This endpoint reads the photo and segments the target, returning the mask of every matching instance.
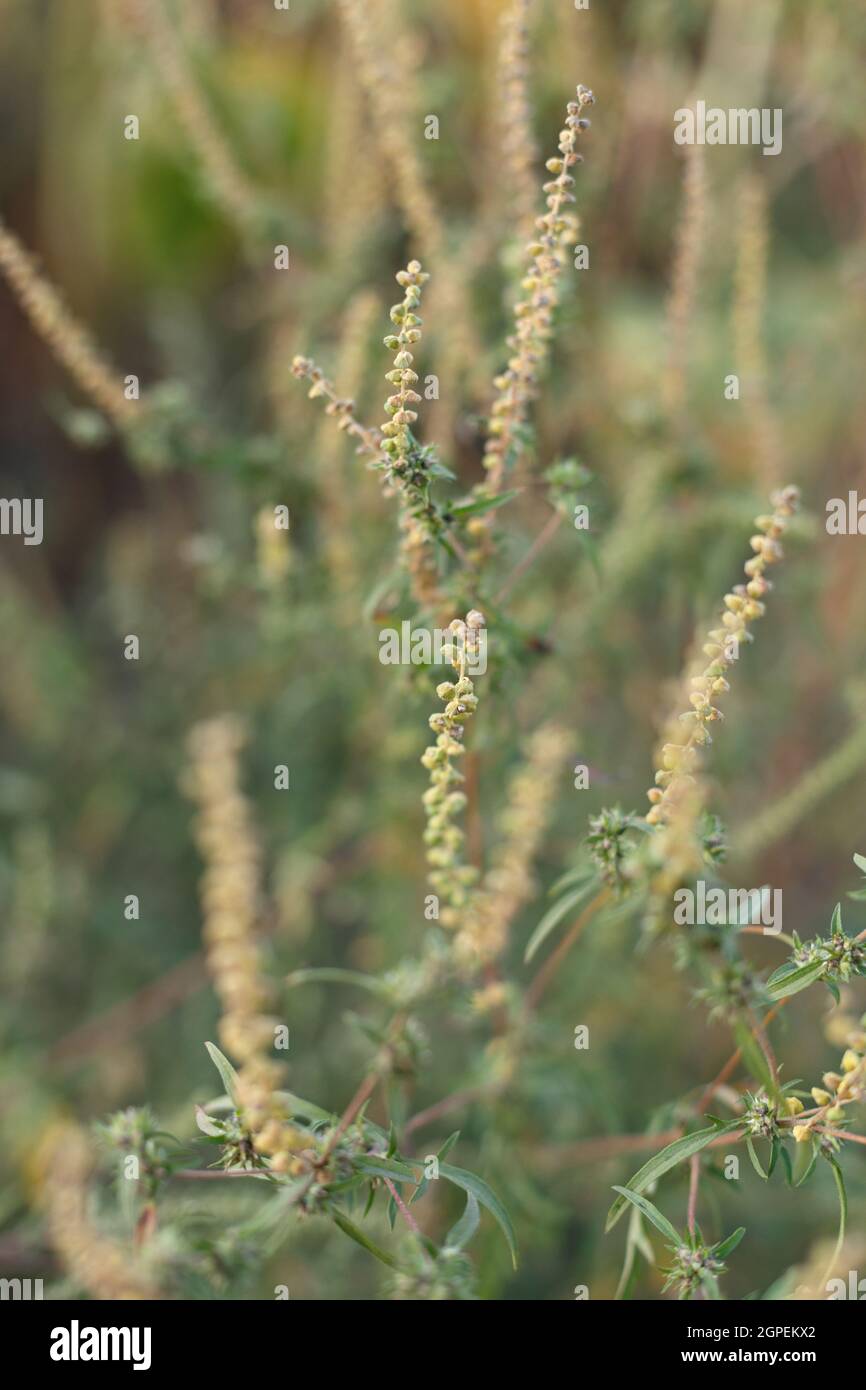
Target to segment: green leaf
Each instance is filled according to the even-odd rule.
[[[821,975],[825,968],[825,961],[814,961],[789,971],[782,975],[776,972],[767,983],[766,992],[770,998],[777,1001],[797,993],[806,988]]]
[[[831,920],[831,935],[845,934],[841,916],[841,904],[837,903],[834,909]]]
[[[530,963],[539,948],[558,924],[580,903],[588,897],[594,886],[594,880],[575,890],[553,905],[543,917],[532,934],[524,952],[524,964]]]
[[[635,1282],[637,1273],[637,1254],[640,1253],[652,1268],[655,1263],[655,1257],[644,1230],[641,1212],[637,1207],[633,1206],[630,1214],[623,1265],[618,1285],[614,1295],[616,1301],[628,1300]]]
[[[731,1235],[719,1243],[714,1247],[712,1252],[715,1257],[724,1260],[738,1246],[746,1232],[746,1228],[741,1226],[734,1231]]]
[[[478,499],[471,502],[448,507],[448,510],[453,517],[461,520],[465,518],[479,515],[501,506],[509,502],[519,495],[521,489],[513,489],[493,497]]]
[[[336,1118],[333,1113],[323,1109],[317,1105],[298,1096],[288,1091],[281,1090],[276,1093],[277,1097],[286,1107],[289,1114],[293,1116],[301,1116],[314,1121],[320,1121],[330,1123]]]
[[[858,868],[866,875],[866,857],[860,855],[855,853],[853,856],[853,861]]]
[[[569,870],[554,882],[548,891],[548,896],[552,898],[558,898],[559,894],[566,888],[575,888],[582,885],[591,880],[600,882],[599,876],[595,868],[583,862]]]
[[[846,1231],[848,1204],[843,1173],[837,1161],[830,1155],[825,1153],[824,1156],[832,1169],[839,1199],[840,1213],[839,1229],[835,1248],[830,1262],[828,1266],[828,1275],[834,1268],[844,1241]]]
[[[752,1164],[756,1171],[763,1181],[768,1181],[769,1175],[762,1166],[757,1156],[753,1140],[751,1135],[746,1135],[746,1145]]]
[[[628,1182],[627,1187],[633,1192],[640,1193],[666,1172],[702,1149],[715,1138],[742,1128],[742,1122],[739,1118],[722,1125],[715,1124],[708,1128],[683,1137],[673,1142],[651,1158]],[[626,1209],[627,1201],[621,1194],[611,1207],[606,1220],[605,1231],[610,1231]]]
[[[783,1142],[780,1146],[779,1152],[785,1172],[785,1181],[788,1188],[793,1187],[793,1169],[791,1159],[786,1146]]]
[[[452,1133],[441,1146],[436,1155],[439,1160],[443,1161],[458,1141],[461,1132],[459,1130]]]
[[[343,1213],[339,1211],[331,1211],[332,1218],[340,1230],[384,1264],[392,1268],[400,1269],[398,1261],[374,1242]]]
[[[196,1124],[200,1131],[209,1136],[223,1138],[225,1137],[225,1131],[223,1127],[216,1122],[210,1119],[206,1111],[199,1105],[195,1105],[195,1118]]]
[[[417,1183],[418,1179],[413,1169],[407,1162],[378,1155],[359,1155],[352,1160],[355,1168],[362,1172],[376,1176],[389,1177],[392,1181]],[[413,1161],[416,1167],[423,1171],[423,1164],[418,1161]]]
[[[237,1107],[238,1104],[237,1093],[238,1074],[220,1049],[210,1042],[206,1042],[205,1045],[211,1058],[221,1077],[227,1095]]]
[[[683,1246],[683,1240],[673,1226],[655,1206],[644,1197],[626,1187],[614,1186],[614,1190],[621,1195],[623,1199],[637,1207],[676,1248]]]
[[[448,1233],[443,1244],[445,1248],[463,1249],[472,1238],[480,1223],[480,1209],[477,1197],[469,1190],[466,1195],[466,1206],[463,1214],[460,1219]]]
[[[815,1170],[819,1151],[817,1144],[814,1140],[810,1143],[798,1144],[795,1151],[794,1178],[794,1186],[798,1187],[806,1183]]]
[[[311,983],[331,983],[353,985],[387,998],[393,997],[393,989],[382,979],[352,970],[333,967],[319,967],[295,971],[288,976],[286,982],[291,987]]]
[[[579,542],[585,550],[597,578],[602,578],[602,567],[598,542],[596,537],[588,531],[577,529],[576,534]]]
[[[510,1251],[513,1267],[517,1269],[518,1255],[516,1237],[509,1214],[499,1198],[484,1180],[471,1172],[445,1164],[440,1164],[440,1176],[445,1178],[468,1193],[472,1193],[481,1205],[487,1208],[502,1230]]]
[[[773,1094],[777,1088],[764,1054],[748,1026],[740,1019],[733,1024],[733,1034],[745,1063],[751,1075],[767,1090],[768,1094]]]

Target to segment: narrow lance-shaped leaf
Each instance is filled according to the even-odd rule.
[[[777,1001],[797,993],[806,988],[820,976],[825,969],[825,961],[813,961],[803,966],[786,971],[785,967],[780,968],[784,973],[776,972],[769,979],[766,986],[766,992],[770,999]]]
[[[623,1199],[638,1208],[667,1239],[676,1248],[683,1244],[682,1238],[673,1226],[655,1206],[644,1197],[628,1188],[618,1186],[614,1186],[614,1190],[620,1194]]]
[[[205,1046],[221,1077],[226,1093],[236,1106],[238,1104],[237,1093],[238,1075],[234,1068],[218,1047],[210,1042],[206,1042]]]
[[[466,1206],[463,1214],[448,1234],[443,1243],[444,1247],[461,1250],[472,1238],[480,1222],[480,1210],[479,1203],[471,1191],[466,1193]]]
[[[722,1125],[718,1125],[693,1133],[675,1141],[650,1159],[626,1184],[630,1191],[640,1193],[666,1172],[702,1149],[714,1139],[742,1127],[742,1122],[739,1118]],[[605,1231],[610,1231],[626,1209],[627,1199],[620,1194],[612,1205],[607,1217]]]
[[[445,1164],[440,1164],[440,1175],[475,1196],[479,1203],[491,1213],[502,1231],[508,1245],[512,1260],[513,1267],[517,1269],[518,1257],[516,1237],[510,1217],[502,1202],[485,1181],[473,1173]]]

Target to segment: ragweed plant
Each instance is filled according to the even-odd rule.
[[[757,161],[738,220],[712,149],[687,150],[681,215],[679,168],[657,115],[696,51],[728,51],[695,21],[659,28],[649,6],[405,5],[402,0],[342,0],[333,6],[182,5],[152,0],[102,7],[113,13],[99,96],[68,152],[87,217],[57,218],[68,153],[46,122],[53,153],[39,185],[8,194],[60,264],[58,226],[75,302],[120,306],[114,367],[12,234],[0,231],[0,267],[26,316],[93,406],[62,421],[93,452],[73,491],[87,544],[15,551],[22,514],[2,500],[0,709],[13,732],[0,758],[0,973],[16,983],[1,1006],[0,1111],[12,1115],[8,1187],[0,1187],[1,1248],[56,1258],[62,1289],[87,1297],[372,1297],[400,1300],[568,1295],[573,1275],[593,1298],[616,1288],[616,1243],[625,1232],[619,1297],[790,1297],[797,1270],[814,1286],[815,1241],[832,1197],[838,1195],[842,1259],[860,1180],[866,1040],[860,995],[866,934],[838,911],[818,935],[831,850],[848,831],[833,802],[865,758],[856,528],[824,561],[793,567],[790,605],[779,605],[778,674],[768,660],[754,671],[761,702],[711,757],[729,685],[767,599],[782,540],[815,535],[785,487],[758,521],[744,577],[687,670],[668,725],[660,693],[700,594],[715,592],[757,478],[776,485],[781,455],[769,403],[792,410],[787,464],[820,499],[815,459],[856,458],[855,411],[838,409],[853,376],[855,237],[827,278],[820,256],[778,302],[784,263],[765,285],[767,231],[800,204],[784,261],[818,241],[805,200],[845,227],[843,178],[856,128],[846,116],[822,174],[771,200],[795,160]],[[575,173],[595,99],[579,85],[553,154],[536,169],[534,110],[561,107],[574,30],[616,102],[615,158],[601,152],[578,224]],[[788,921],[762,918],[770,888],[731,889],[735,905],[682,920],[672,910],[699,889],[725,897],[746,863],[784,883]],[[441,670],[411,642],[376,662],[378,627],[445,628],[456,613]],[[278,219],[234,150],[231,112],[242,110],[253,170],[278,151]],[[53,975],[55,935],[63,951],[64,1022],[27,1017]],[[125,146],[116,115],[157,83],[167,95],[143,106],[139,144]],[[833,138],[832,100],[796,141],[797,161]],[[155,69],[133,74],[128,28],[113,9],[135,17]],[[647,814],[632,809],[657,732],[665,727]],[[95,1145],[63,1107],[109,1111]],[[605,1242],[592,1196],[617,1178]],[[510,1287],[519,1232],[532,1246],[530,1274]],[[16,1217],[39,1192],[45,1242]],[[807,1003],[836,1006],[812,1048]],[[125,458],[173,469],[173,477],[126,477]],[[778,380],[766,343],[793,340]],[[153,1105],[129,1108],[152,1076],[163,1083]],[[531,78],[536,34],[547,59],[538,93]],[[840,448],[817,433],[837,407]],[[810,412],[805,382],[822,379],[821,410]],[[140,292],[154,266],[166,271],[149,302]],[[373,377],[385,376],[383,410],[368,403]],[[822,283],[822,313],[807,315],[811,282]],[[736,372],[740,397],[719,389],[722,368]],[[789,1283],[765,1278],[777,1248]],[[91,224],[101,230],[91,249],[74,243]],[[389,322],[380,289],[398,282]],[[473,660],[492,631],[489,669]]]
[[[494,496],[502,489],[506,473],[515,466],[525,447],[529,407],[540,388],[559,295],[559,283],[567,257],[567,251],[577,240],[579,222],[569,206],[575,204],[573,169],[582,159],[577,147],[581,136],[591,127],[585,111],[595,103],[594,94],[581,84],[577,88],[577,100],[568,103],[564,124],[559,137],[559,154],[548,159],[545,167],[553,177],[543,185],[548,210],[535,221],[535,237],[528,245],[526,270],[520,285],[525,294],[514,307],[515,328],[506,343],[511,355],[504,370],[493,381],[497,393],[490,412],[483,462],[488,475],[482,489]]]
[[[454,619],[450,626],[453,639],[444,654],[457,672],[457,680],[441,682],[435,691],[445,708],[430,715],[429,725],[437,740],[425,750],[420,762],[430,773],[430,786],[423,797],[427,818],[425,835],[430,884],[445,901],[439,918],[444,926],[455,927],[460,920],[460,910],[470,901],[470,890],[478,878],[478,868],[465,862],[464,851],[465,834],[457,821],[467,804],[467,797],[461,789],[464,778],[457,765],[465,755],[464,730],[479,705],[474,683],[466,673],[467,663],[473,666],[477,658],[480,632],[484,627],[484,616],[474,609],[463,619]]]

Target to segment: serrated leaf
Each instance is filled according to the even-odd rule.
[[[237,1094],[237,1088],[238,1078],[237,1073],[231,1064],[218,1047],[210,1042],[206,1042],[205,1046],[222,1079],[226,1094],[236,1106],[238,1105]]]
[[[628,1188],[614,1185],[613,1190],[620,1194],[623,1199],[638,1208],[672,1244],[676,1248],[682,1245],[683,1241],[678,1232],[661,1212],[650,1202],[640,1194]]]
[[[742,1127],[742,1120],[738,1118],[720,1126],[715,1124],[708,1128],[676,1140],[651,1158],[629,1181],[627,1186],[630,1191],[640,1193],[673,1167],[701,1150],[714,1139]],[[627,1200],[620,1194],[611,1207],[606,1220],[605,1231],[610,1231],[626,1209]]]

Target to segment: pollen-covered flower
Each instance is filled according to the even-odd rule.
[[[442,926],[456,927],[478,876],[477,869],[465,862],[464,848],[465,834],[458,821],[467,804],[467,797],[461,789],[464,779],[457,765],[465,753],[463,738],[465,725],[475,713],[478,702],[473,681],[466,674],[466,668],[475,656],[484,619],[481,613],[472,610],[464,620],[456,619],[450,624],[453,640],[445,651],[457,673],[457,679],[444,681],[437,686],[437,695],[445,708],[430,715],[429,725],[437,740],[425,750],[420,762],[430,772],[430,785],[423,798],[427,819],[424,836],[427,852],[429,882],[446,904],[439,915]]]
[[[645,818],[649,824],[662,824],[670,820],[678,801],[695,785],[700,763],[700,749],[713,741],[709,728],[724,718],[717,703],[730,688],[726,677],[739,657],[741,644],[752,641],[751,625],[766,611],[763,601],[772,586],[764,575],[767,568],[781,560],[783,553],[780,540],[799,503],[799,490],[794,487],[788,487],[772,495],[773,513],[756,519],[757,533],[751,538],[752,558],[743,566],[748,583],[737,585],[725,597],[720,624],[710,632],[702,651],[707,660],[690,680],[689,711],[680,715],[661,748],[661,766],[655,775],[655,785],[646,793],[652,805]]]
[[[528,743],[525,756],[512,778],[506,794],[504,809],[498,819],[500,838],[492,853],[492,862],[466,913],[455,942],[455,953],[461,969],[470,974],[499,957],[507,942],[511,923],[533,894],[532,865],[548,823],[555,797],[556,785],[567,751],[567,736],[557,725],[545,724],[532,735]]]
[[[246,739],[242,722],[230,715],[222,715],[194,727],[189,740],[190,759],[183,788],[200,808],[195,834],[206,866],[201,885],[207,967],[222,1005],[220,1039],[227,1051],[239,1060],[237,1096],[241,1118],[255,1153],[267,1155],[275,1172],[288,1170],[299,1141],[294,1129],[279,1121],[283,1111],[276,1092],[284,1071],[273,1055],[276,1019],[266,1013],[272,994],[265,978],[256,936],[260,918],[260,856],[249,805],[240,788],[239,756]]]
[[[510,354],[506,367],[494,380],[497,396],[492,404],[483,461],[488,474],[484,487],[489,494],[501,491],[504,475],[520,453],[530,404],[536,395],[547,357],[559,292],[558,283],[567,258],[567,248],[577,241],[578,220],[569,207],[574,203],[572,168],[583,158],[577,151],[578,139],[591,125],[584,111],[596,101],[592,92],[581,85],[577,86],[577,99],[568,103],[565,121],[559,137],[559,155],[548,159],[546,167],[552,178],[543,185],[548,210],[536,219],[534,239],[527,246],[528,263],[521,287],[525,294],[514,307],[515,329],[506,341]]]

